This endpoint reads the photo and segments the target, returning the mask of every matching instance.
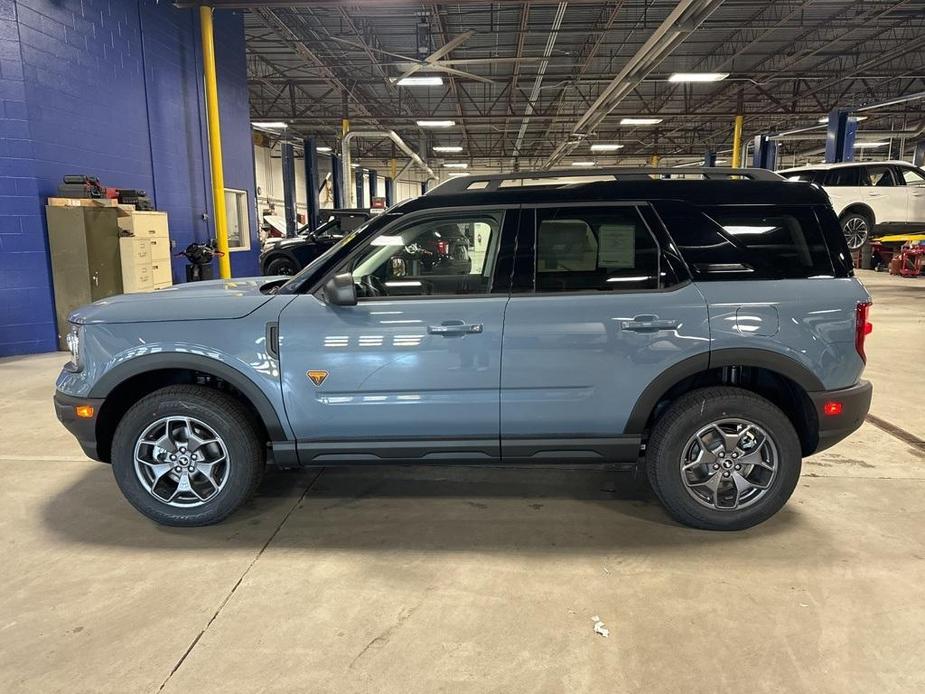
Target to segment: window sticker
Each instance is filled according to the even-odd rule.
[[[599,245],[598,268],[626,269],[635,267],[635,224],[602,224],[599,228]]]

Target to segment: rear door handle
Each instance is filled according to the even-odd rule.
[[[483,324],[466,324],[461,321],[446,321],[439,325],[428,326],[427,331],[430,334],[448,336],[453,336],[469,334],[478,334],[483,332]]]
[[[655,332],[665,330],[673,330],[678,328],[679,324],[678,320],[664,319],[660,319],[656,316],[636,316],[634,319],[620,322],[622,330],[637,332]]]
[[[884,195],[881,193],[870,192],[869,194],[868,192],[868,197],[881,197]]]

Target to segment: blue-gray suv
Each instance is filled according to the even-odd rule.
[[[872,386],[861,379],[870,297],[853,273],[849,250],[825,192],[813,184],[786,181],[766,170],[718,169],[619,169],[462,177],[451,180],[422,197],[399,204],[349,234],[293,277],[211,281],[107,299],[73,312],[67,340],[73,356],[57,380],[56,413],[91,458],[111,463],[118,485],[135,508],[159,523],[191,527],[221,521],[252,496],[267,465],[612,463],[644,466],[653,489],[675,520],[702,529],[742,529],[763,521],[782,508],[797,484],[802,458],[833,444],[860,427],[869,407]]]

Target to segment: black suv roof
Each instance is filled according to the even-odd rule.
[[[500,175],[459,177],[440,185],[427,194],[402,205],[402,212],[445,207],[483,205],[626,201],[679,200],[697,204],[828,204],[828,196],[813,184],[789,181],[771,171],[751,169],[714,169],[708,172],[703,169],[650,169],[595,169]],[[530,184],[505,186],[505,181],[524,180]],[[609,180],[579,181],[583,176]],[[568,178],[578,178],[579,182],[570,182]],[[703,178],[691,178],[692,173]]]

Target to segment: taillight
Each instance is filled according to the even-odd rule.
[[[857,303],[856,314],[856,351],[866,364],[865,339],[872,331],[872,325],[868,319],[871,302],[867,301]]]

